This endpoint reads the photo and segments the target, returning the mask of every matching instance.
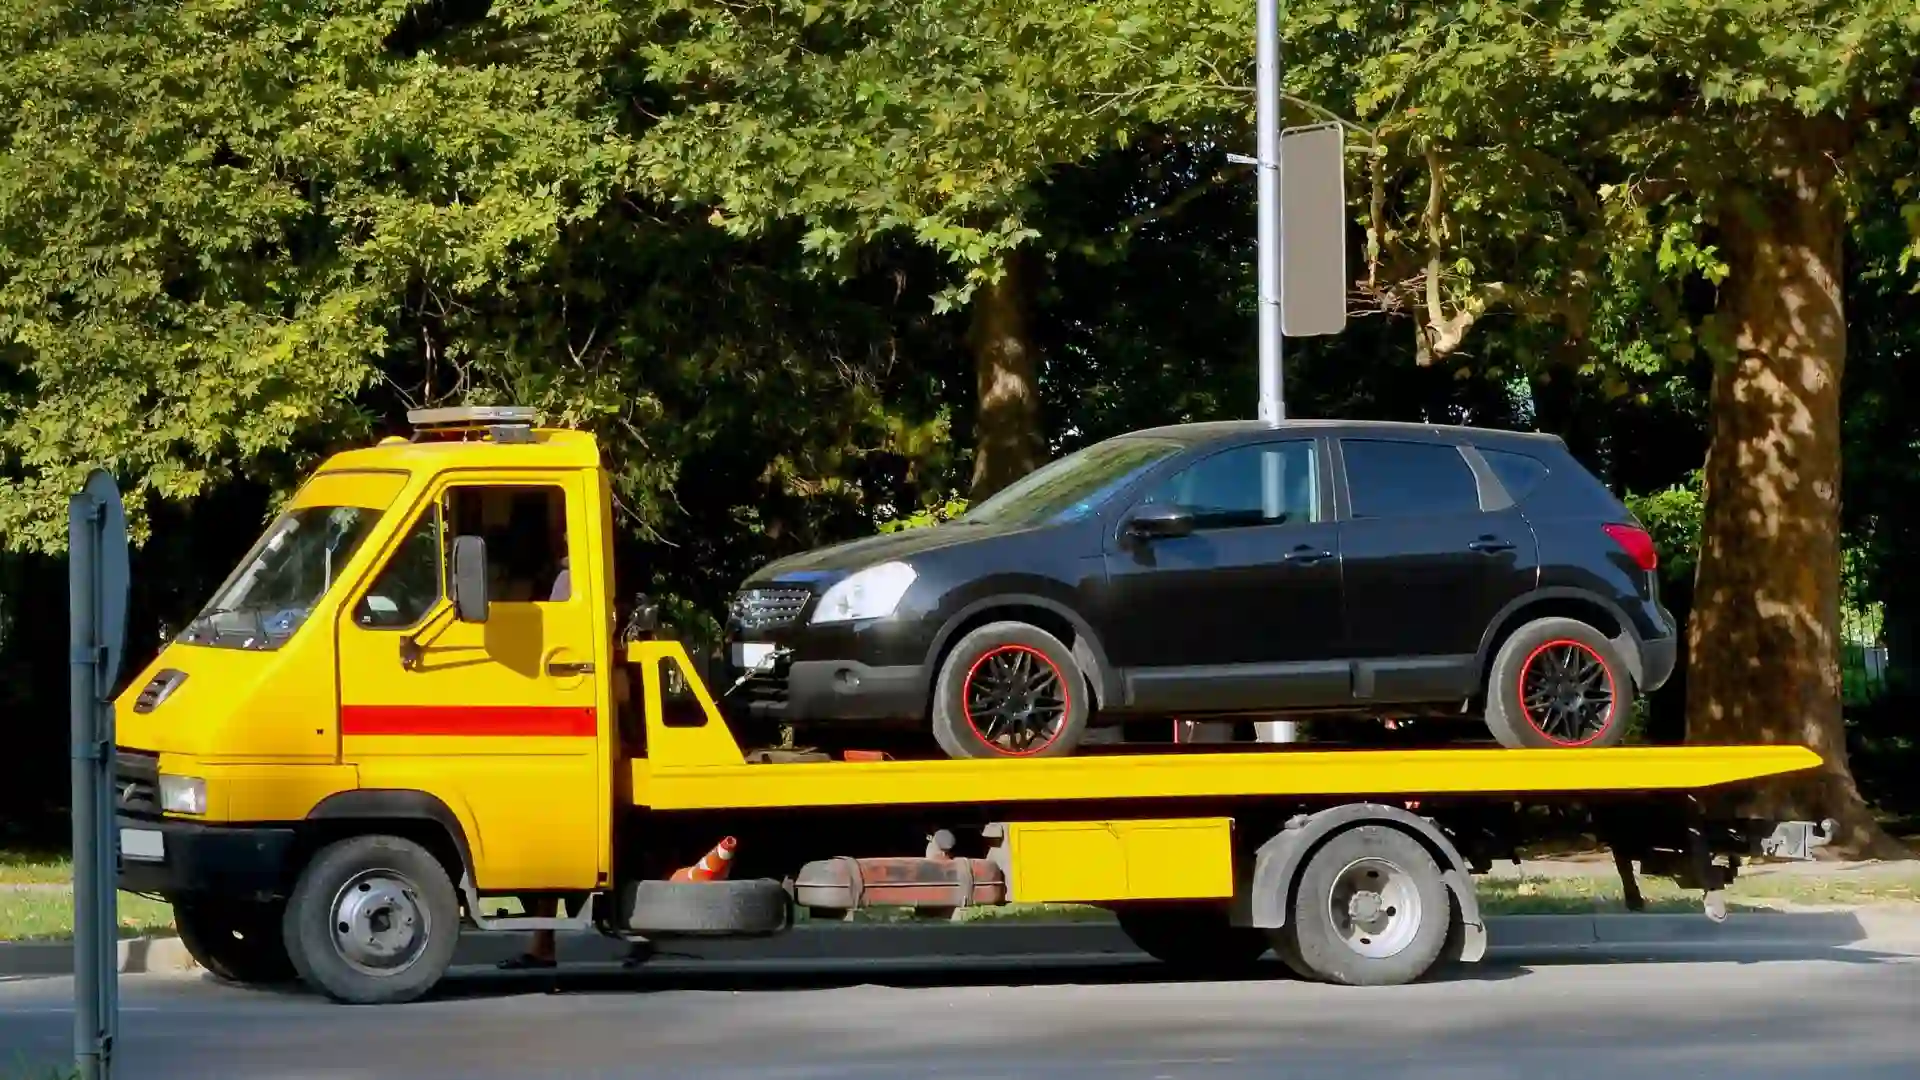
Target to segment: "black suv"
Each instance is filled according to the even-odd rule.
[[[733,707],[742,721],[784,721],[799,728],[907,723],[927,728],[950,757],[1040,756],[1072,753],[1092,726],[1144,718],[1479,717],[1505,747],[1593,747],[1623,738],[1635,694],[1662,686],[1676,662],[1675,624],[1656,596],[1654,545],[1627,509],[1551,435],[1444,426],[1325,421],[1198,423],[1140,431],[1089,446],[1045,466],[946,524],[863,539],[779,560],[752,576],[731,603],[728,626]]]

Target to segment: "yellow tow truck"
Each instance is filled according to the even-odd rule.
[[[1708,915],[1725,918],[1720,891],[1748,856],[1805,858],[1830,835],[1830,823],[1747,821],[1716,815],[1717,797],[1743,784],[1819,766],[1815,753],[1795,746],[1380,750],[1200,746],[1034,760],[900,760],[743,746],[685,646],[659,637],[645,602],[617,618],[610,479],[590,434],[537,426],[529,409],[476,406],[414,413],[415,434],[333,456],[300,489],[197,618],[140,673],[117,704],[116,789],[120,887],[171,901],[184,944],[207,970],[236,983],[302,982],[343,1003],[395,1003],[417,998],[443,979],[462,931],[591,930],[636,941],[784,932],[800,910],[835,915],[888,904],[935,913],[1001,903],[1074,902],[1107,906],[1144,953],[1191,969],[1234,970],[1272,950],[1301,977],[1347,984],[1406,983],[1446,959],[1476,961],[1487,944],[1471,878],[1542,830],[1580,829],[1609,843],[1619,860],[1704,890]],[[722,880],[674,880],[724,839],[735,856]]]

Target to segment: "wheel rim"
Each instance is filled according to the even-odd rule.
[[[1355,953],[1370,959],[1385,959],[1398,954],[1410,945],[1420,929],[1423,915],[1418,887],[1409,873],[1391,861],[1373,856],[1352,861],[1335,877],[1327,897],[1328,913],[1336,937]]]
[[[332,908],[331,940],[340,957],[355,970],[374,976],[388,976],[400,973],[417,961],[424,951],[431,932],[430,914],[418,898],[416,886],[401,873],[385,869],[364,871],[351,879],[337,892]]]
[[[980,742],[1003,755],[1028,756],[1039,753],[1058,740],[1065,728],[1070,702],[1065,680],[1057,666],[1039,650],[1017,644],[996,647],[977,659],[968,672],[963,689],[963,711],[969,725]]]
[[[1537,647],[1522,665],[1519,688],[1523,714],[1530,725],[1549,741],[1566,746],[1578,746],[1594,741],[1604,734],[1613,722],[1616,694],[1611,670],[1592,647],[1577,641],[1553,641]]]

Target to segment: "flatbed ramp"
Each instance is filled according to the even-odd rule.
[[[647,753],[627,761],[631,804],[655,810],[717,810],[1247,798],[1408,797],[1456,795],[1534,795],[1700,791],[1817,768],[1820,757],[1800,746],[1703,746],[1533,750],[1468,748],[1459,749],[1202,752],[1081,756],[1025,760],[940,760],[749,763],[700,680],[689,677],[684,647],[672,642],[635,642],[629,646],[628,660],[654,674],[661,664],[680,665],[678,703],[661,701],[663,678],[646,677]]]

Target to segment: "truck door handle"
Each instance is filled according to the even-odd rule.
[[[1285,561],[1309,564],[1332,558],[1332,551],[1314,549],[1306,545],[1302,545],[1289,552],[1284,556]]]
[[[546,667],[547,673],[551,676],[560,677],[593,673],[595,669],[593,662],[549,662]]]
[[[1511,542],[1492,537],[1483,537],[1473,541],[1468,545],[1470,549],[1478,552],[1490,554],[1512,550],[1516,546]]]

